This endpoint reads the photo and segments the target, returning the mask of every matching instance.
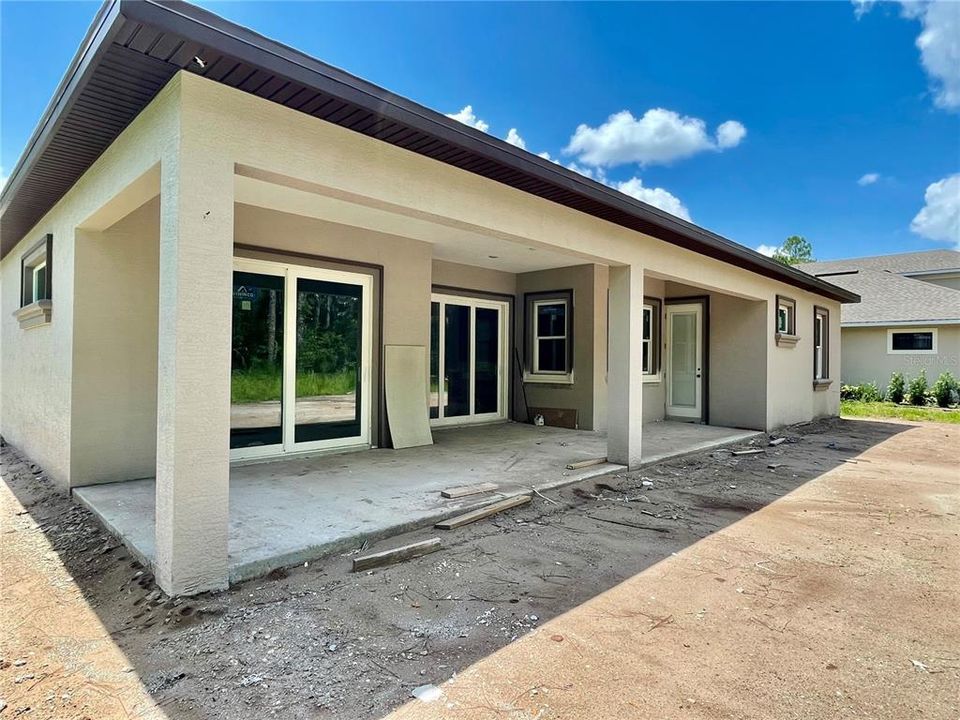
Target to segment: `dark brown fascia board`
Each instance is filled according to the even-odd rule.
[[[841,302],[859,302],[859,296],[795,269],[783,265],[741,245],[643,203],[559,165],[497,139],[300,52],[181,0],[160,3],[156,0],[106,0],[71,66],[25,155],[18,164],[0,198],[0,215],[4,211],[28,158],[57,125],[83,82],[65,82],[70,77],[87,80],[95,60],[103,53],[123,18],[186,38],[221,53],[311,87],[448,142],[629,215],[651,226],[650,235]]]

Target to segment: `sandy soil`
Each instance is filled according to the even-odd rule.
[[[0,488],[2,587],[0,630],[0,702],[3,719],[28,706],[30,718],[374,718],[402,704],[416,686],[443,683],[444,699],[402,707],[403,717],[553,717],[957,718],[960,692],[960,496],[960,427],[834,420],[789,430],[788,442],[754,456],[734,457],[723,449],[547,493],[529,506],[444,535],[445,550],[395,567],[350,575],[350,556],[335,557],[238,586],[228,593],[171,602],[87,513],[53,490],[39,472],[5,449]],[[373,547],[379,549],[435,535],[423,530]]]

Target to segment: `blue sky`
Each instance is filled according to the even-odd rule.
[[[893,3],[658,3],[604,4],[203,2],[211,10],[437,110],[456,115],[469,105],[473,114],[458,115],[505,139],[512,128],[527,147],[749,246],[775,246],[792,233],[807,236],[820,259],[957,246],[960,233],[960,3],[923,3],[906,7]],[[0,167],[9,174],[98,7],[92,2],[29,3],[0,1],[0,102]]]

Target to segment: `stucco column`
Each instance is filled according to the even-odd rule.
[[[161,167],[161,223],[159,265],[159,321],[156,498],[156,579],[166,593],[180,595],[225,588],[228,583],[227,548],[228,525],[232,269],[233,243],[233,165],[209,147],[183,137],[177,151],[164,158]]]
[[[642,344],[643,268],[636,265],[623,266],[611,266],[609,270],[608,389],[608,458],[610,462],[627,465],[631,469],[638,468],[641,458],[642,420]]]

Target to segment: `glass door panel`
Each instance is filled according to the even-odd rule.
[[[443,413],[445,417],[465,416],[470,414],[471,374],[470,351],[471,329],[471,307],[464,305],[446,304],[444,318],[444,337]]]
[[[692,313],[677,313],[672,315],[671,371],[672,385],[672,398],[674,406],[692,407],[696,406],[696,315]]]
[[[439,417],[440,397],[440,302],[431,302],[430,337],[430,376],[429,399],[429,418],[434,419]]]
[[[278,445],[282,443],[282,411],[284,327],[284,276],[236,271],[233,276],[231,391],[231,424],[230,445],[231,449]]]
[[[499,403],[501,393],[500,372],[500,338],[501,330],[500,311],[494,308],[479,307],[475,309],[474,357],[475,373],[474,398],[474,414],[498,413]]]
[[[363,287],[358,285],[298,277],[296,281],[295,420],[294,443],[301,443],[342,438],[354,438],[361,435],[361,374],[363,319]]]

